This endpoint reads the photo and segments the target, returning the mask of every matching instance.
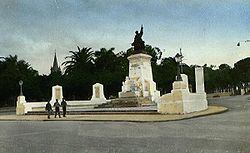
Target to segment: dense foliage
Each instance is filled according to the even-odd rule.
[[[19,57],[10,55],[7,57],[0,59],[0,106],[11,106],[15,105],[17,97],[19,93],[19,88],[18,81],[23,79],[23,90],[27,101],[46,101],[50,99],[51,95],[51,87],[58,84],[63,86],[64,97],[67,99],[90,99],[92,94],[92,85],[97,82],[104,84],[105,97],[116,96],[121,89],[122,82],[128,74],[128,62],[127,57],[133,53],[133,48],[129,48],[126,52],[121,51],[117,53],[114,48],[107,49],[105,48],[95,51],[90,48],[86,47],[81,48],[77,46],[77,51],[69,51],[69,55],[65,59],[62,65],[64,65],[64,73],[60,72],[53,72],[48,75],[39,75],[37,71],[32,68],[29,63],[23,60],[18,60]],[[204,72],[206,92],[209,93],[217,91],[223,91],[238,87],[244,88],[249,85],[250,79],[250,58],[246,58],[235,63],[233,68],[226,64],[222,64],[217,68],[212,65],[210,66],[204,65]],[[176,74],[176,67],[177,65],[173,57],[161,58],[162,52],[159,48],[146,45],[145,50],[146,53],[152,56],[152,67],[154,80],[157,84],[157,88],[161,91],[161,94],[170,92],[172,88],[172,82],[174,81]],[[183,72],[189,76],[189,82],[194,92],[195,86],[195,80],[194,73],[195,65],[190,66],[183,64],[182,66]]]

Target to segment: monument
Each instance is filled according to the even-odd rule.
[[[56,101],[57,98],[59,102],[61,102],[63,98],[63,95],[62,86],[56,85],[57,86],[53,86],[52,89],[52,94],[51,101],[50,102],[52,106],[53,106]]]
[[[106,98],[105,98],[103,89],[103,85],[99,83],[97,83],[93,85],[91,102],[100,103],[104,103],[106,102]]]
[[[157,105],[157,109],[159,113],[166,114],[183,114],[190,113],[198,111],[206,110],[208,107],[208,103],[206,98],[206,94],[204,88],[204,81],[203,68],[201,67],[196,67],[195,70],[196,91],[196,93],[190,93],[188,87],[188,76],[184,74],[181,74],[181,80],[178,80],[174,81],[173,86],[171,93],[166,94],[162,96],[161,95],[160,101]]]
[[[160,96],[160,92],[156,89],[156,84],[153,80],[152,70],[151,63],[151,56],[145,53],[145,47],[143,39],[142,41],[143,30],[143,26],[141,26],[140,34],[137,30],[135,33],[134,43],[133,41],[132,45],[134,48],[134,54],[133,54],[127,58],[129,61],[129,76],[126,76],[125,82],[122,83],[122,90],[123,91],[119,92],[119,97],[121,98],[133,96],[146,98],[153,102],[157,102],[158,101]]]

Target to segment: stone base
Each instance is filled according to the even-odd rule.
[[[203,96],[198,94],[192,94],[185,96],[182,97],[174,95],[174,96],[170,94],[169,96],[161,97],[161,99],[157,106],[158,106],[158,112],[164,114],[183,114],[195,112],[205,110],[208,108],[207,100],[205,98],[201,98],[205,96]],[[179,100],[176,101],[170,100],[174,97]]]
[[[136,94],[132,92],[131,92],[127,91],[129,92],[119,92],[119,98],[129,98],[136,97]]]
[[[17,115],[25,115],[23,114],[27,113],[26,104],[25,96],[18,96],[17,99],[16,114]]]
[[[135,97],[137,96],[130,95],[130,97],[123,97],[115,99],[113,99],[109,102],[104,104],[99,105],[98,108],[114,108],[131,107],[138,107],[149,106],[156,105],[156,103],[152,102],[149,98],[139,97]]]
[[[200,111],[205,110],[208,108],[208,104],[206,98],[206,93],[190,93],[188,89],[187,83],[183,81],[175,81],[173,84],[173,89],[171,92],[171,93],[163,95],[160,99],[160,101],[157,105],[158,112],[162,114],[183,114]]]
[[[122,98],[112,99],[111,102],[110,102],[103,104],[99,105],[97,108],[114,108],[129,107],[138,107],[139,105],[139,99],[138,101],[137,97],[125,97],[127,98]]]
[[[184,114],[183,111],[184,113],[183,109],[183,105],[182,102],[170,102],[168,103],[159,103],[158,106],[158,112],[162,114]]]
[[[16,108],[16,115],[25,115],[25,105],[23,104],[19,104]]]

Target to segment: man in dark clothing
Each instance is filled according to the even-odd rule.
[[[59,117],[60,118],[61,118],[60,113],[60,105],[58,101],[58,100],[57,98],[55,104],[54,102],[55,112],[55,119],[58,113]]]
[[[48,113],[48,119],[50,119],[50,115],[52,112],[52,107],[49,101],[47,102],[49,103],[47,103],[45,108]]]
[[[61,104],[63,111],[63,117],[66,117],[66,108],[67,104],[64,98],[63,99],[61,103]]]

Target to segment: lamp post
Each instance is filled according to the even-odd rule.
[[[23,96],[22,88],[23,82],[22,80],[19,81],[20,89],[20,96]]]
[[[182,60],[183,56],[178,53],[177,53],[174,58],[175,58],[175,60],[177,63],[177,74],[176,81],[182,81],[182,79],[180,73],[180,64]]]
[[[237,46],[240,46],[240,43],[245,42],[245,43],[250,42],[250,40],[247,40],[243,41],[239,41],[237,44]]]

